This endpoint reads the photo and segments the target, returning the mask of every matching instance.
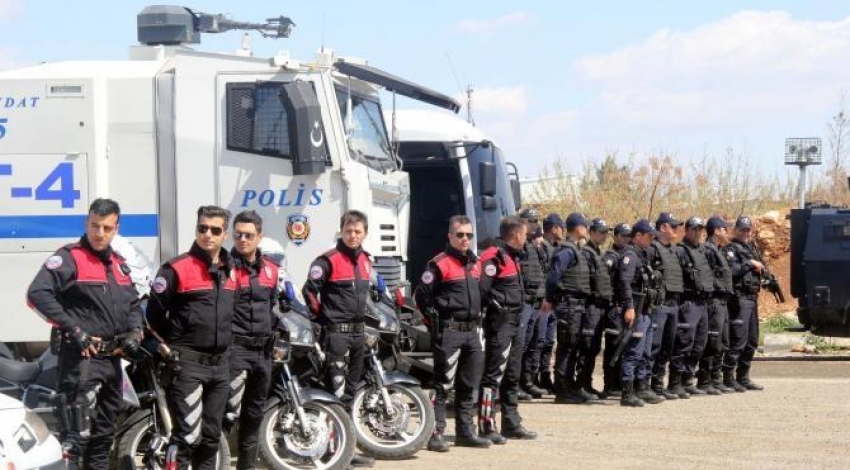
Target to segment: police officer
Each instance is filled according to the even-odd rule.
[[[488,248],[480,256],[481,269],[480,292],[482,305],[486,308],[484,322],[485,354],[484,374],[482,378],[479,414],[479,434],[489,439],[495,444],[504,444],[506,439],[535,439],[538,435],[522,426],[522,419],[518,411],[518,396],[524,338],[522,315],[531,313],[526,304],[522,271],[520,265],[526,240],[526,226],[519,218],[507,217],[500,222],[500,236],[496,245]],[[502,414],[500,435],[495,425],[496,405],[498,401]]]
[[[609,228],[605,220],[600,218],[592,219],[589,229],[589,240],[581,249],[582,255],[585,256],[589,271],[591,283],[591,294],[588,300],[586,312],[582,320],[579,345],[579,361],[577,375],[578,384],[586,393],[598,396],[603,393],[592,389],[592,378],[597,356],[601,350],[602,333],[604,323],[603,319],[613,305],[613,286],[608,266],[602,257],[602,247],[608,236]]]
[[[748,377],[753,358],[758,346],[759,329],[758,314],[758,296],[761,286],[761,276],[765,269],[765,264],[759,251],[752,241],[752,219],[743,215],[736,220],[734,238],[726,250],[732,271],[735,294],[730,301],[730,347],[724,366],[724,384],[740,392],[747,390],[763,390],[763,386],[755,383]]]
[[[677,253],[677,249],[673,241],[681,222],[668,212],[661,212],[655,223],[657,236],[648,250],[650,263],[653,269],[662,275],[664,296],[661,305],[651,311],[652,344],[649,361],[652,375],[651,384],[652,391],[666,399],[677,399],[681,396],[664,387],[665,372],[673,351],[677,330],[679,305],[684,288],[682,270]],[[688,394],[683,394],[681,398],[689,398]]]
[[[686,221],[684,238],[679,245],[679,255],[683,270],[684,287],[678,325],[677,337],[670,368],[671,391],[681,396],[683,391],[691,395],[706,395],[706,392],[695,386],[693,380],[697,364],[705,348],[708,337],[708,302],[714,290],[714,276],[705,254],[705,249],[701,240],[705,223],[700,217],[691,217]]]
[[[616,280],[616,295],[622,307],[623,317],[623,325],[631,330],[631,334],[623,352],[620,376],[620,381],[623,389],[620,403],[622,406],[641,407],[646,403],[655,404],[663,402],[663,398],[654,394],[648,386],[649,369],[646,359],[649,355],[652,339],[651,320],[649,314],[659,295],[660,280],[649,264],[647,250],[653,239],[655,230],[646,219],[640,219],[632,227],[632,243],[623,253],[618,261]],[[635,391],[635,381],[639,385]],[[627,340],[621,337],[620,341]]]
[[[537,312],[537,328],[536,333],[539,346],[538,354],[533,359],[534,367],[538,374],[537,384],[549,394],[554,394],[554,386],[552,378],[552,354],[555,343],[556,329],[556,319],[553,309],[544,310],[541,302],[541,308]],[[545,276],[547,277],[551,267],[551,261],[563,240],[565,231],[565,224],[562,218],[556,213],[551,213],[543,220],[543,240],[541,244],[542,252],[545,256],[543,263]],[[545,299],[545,282],[544,284],[544,301]]]
[[[586,304],[591,292],[590,273],[586,258],[580,254],[579,242],[586,238],[589,223],[583,214],[571,213],[566,220],[567,237],[553,257],[550,271],[547,276],[546,301],[542,308],[549,311],[554,305],[557,322],[557,343],[555,373],[555,403],[564,404],[577,404],[598,399],[595,395],[587,393],[578,386],[576,372],[579,354],[578,344],[582,321],[586,311]]]
[[[602,320],[602,327],[605,343],[605,348],[603,354],[603,381],[604,387],[599,398],[607,398],[611,396],[620,396],[622,389],[620,383],[620,368],[621,362],[618,358],[613,366],[611,363],[618,345],[618,339],[623,329],[621,306],[615,295],[614,297],[612,307],[608,309]],[[629,223],[618,223],[613,230],[613,242],[611,246],[603,255],[603,261],[608,269],[613,289],[620,256],[630,244],[632,228]]]
[[[477,257],[471,249],[473,234],[472,222],[465,215],[456,215],[449,220],[448,243],[444,251],[429,262],[414,293],[416,304],[426,314],[432,336],[432,349],[434,361],[434,390],[432,398],[435,414],[436,426],[428,444],[428,451],[447,452],[450,448],[444,438],[446,423],[446,399],[450,389],[455,388],[455,420],[456,432],[455,445],[470,447],[490,447],[491,441],[477,435],[474,422],[476,399],[484,367],[483,336],[481,325],[482,309],[479,290],[480,268]]]
[[[168,405],[174,424],[168,454],[176,453],[176,463],[180,469],[187,469],[190,463],[194,469],[212,469],[216,467],[216,457],[230,384],[230,348],[232,341],[232,327],[237,288],[237,277],[230,255],[222,246],[228,235],[229,211],[217,206],[202,206],[198,208],[195,241],[189,251],[165,263],[160,269],[153,283],[147,314],[149,328],[161,340],[160,351],[167,359],[166,380]]]
[[[537,237],[539,212],[533,209],[526,209],[520,213],[520,218],[526,223],[527,231],[527,240],[523,248],[524,253],[520,263],[523,276],[525,295],[525,306],[521,318],[524,323],[519,326],[524,332],[524,341],[522,358],[521,387],[518,399],[541,398],[546,391],[535,386],[535,376],[539,359],[541,340],[539,333],[541,317],[538,313],[545,294],[545,265],[548,258],[546,248]]]
[[[262,228],[263,220],[255,211],[249,210],[237,214],[233,222],[234,246],[231,253],[238,278],[239,288],[233,323],[233,344],[231,352],[230,389],[224,426],[229,430],[238,420],[238,469],[254,469],[258,456],[258,434],[270,385],[271,367],[270,351],[273,331],[276,320],[272,310],[278,298],[278,265],[263,255],[258,248],[263,236]]]
[[[120,207],[114,200],[97,198],[90,206],[85,225],[85,233],[78,242],[66,245],[49,257],[33,279],[27,294],[28,304],[54,326],[61,339],[58,362],[59,378],[59,399],[58,403],[64,458],[69,469],[87,468],[107,469],[117,416],[122,400],[120,360],[121,353],[133,353],[141,339],[143,320],[142,310],[130,274],[130,270],[122,257],[112,250],[110,244],[119,229]]]
[[[371,261],[368,253],[361,247],[368,232],[368,218],[363,212],[350,210],[342,215],[340,222],[341,236],[335,248],[321,255],[312,262],[308,279],[301,290],[316,323],[323,328],[325,348],[328,356],[326,386],[329,391],[345,402],[352,399],[363,375],[365,344],[364,324],[367,298],[370,294]]]
[[[727,235],[727,224],[723,218],[715,216],[707,220],[706,225],[707,239],[704,246],[707,259],[714,275],[715,285],[709,304],[708,333],[708,340],[705,351],[700,359],[697,377],[699,388],[709,394],[732,393],[733,389],[724,385],[722,378],[722,367],[723,355],[728,347],[728,301],[734,293],[732,275],[728,260],[728,256],[724,250],[729,241]]]

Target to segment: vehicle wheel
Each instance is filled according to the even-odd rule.
[[[269,467],[276,470],[285,470],[311,468],[324,469],[346,469],[354,455],[355,447],[355,436],[352,421],[342,406],[335,404],[314,402],[303,405],[304,412],[307,422],[307,428],[313,432],[306,437],[296,414],[287,404],[276,406],[265,413],[261,426],[259,435],[261,456]]]
[[[158,437],[154,427],[148,418],[133,425],[125,432],[120,437],[116,451],[115,460],[117,464],[114,468],[125,470],[134,470],[138,469],[157,470],[164,469],[165,452],[167,448],[167,442],[163,442],[161,446],[149,455],[148,454],[153,440]],[[223,433],[220,441],[216,469],[221,470],[230,470],[230,449],[227,443],[226,437]]]
[[[396,384],[387,387],[393,413],[388,416],[381,391],[370,386],[357,392],[352,402],[352,417],[357,435],[357,446],[362,452],[380,459],[394,460],[408,458],[425,446],[434,428],[435,422],[434,412],[427,394],[418,386]]]

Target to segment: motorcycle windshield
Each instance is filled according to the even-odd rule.
[[[295,312],[290,311],[282,314],[282,323],[289,336],[289,342],[292,344],[300,344],[311,345],[315,342],[312,324],[306,317]]]
[[[367,323],[375,327],[381,332],[397,332],[399,329],[399,321],[394,309],[382,301],[375,302],[371,299],[367,299]]]

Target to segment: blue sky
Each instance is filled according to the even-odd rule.
[[[199,1],[186,5],[208,13],[229,13],[237,20],[254,21],[281,14],[289,16],[298,24],[291,39],[277,42],[253,37],[254,54],[265,57],[285,48],[296,58],[309,59],[322,43],[341,54],[364,58],[379,67],[455,96],[469,83],[476,87],[476,123],[518,163],[524,176],[535,176],[543,165],[560,157],[572,171],[577,171],[585,161],[599,161],[609,150],[642,158],[660,152],[671,153],[684,163],[708,154],[721,155],[728,149],[745,154],[763,174],[781,174],[784,137],[821,136],[826,141],[826,123],[838,109],[839,95],[850,79],[850,1],[715,1],[707,2],[653,1],[546,2],[458,1],[243,2]],[[123,59],[135,38],[135,16],[147,2],[131,1],[72,1],[0,0],[0,70],[41,61]],[[240,33],[204,36],[202,50],[233,51],[241,45]]]

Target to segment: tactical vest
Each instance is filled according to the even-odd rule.
[[[685,252],[687,265],[683,270],[686,291],[691,291],[694,293],[707,294],[712,292],[714,288],[714,275],[707,259],[704,253],[702,246],[695,248],[684,242],[679,244]]]
[[[613,299],[613,291],[611,277],[609,273],[609,269],[602,256],[588,244],[582,248],[582,252],[586,254],[593,267],[591,271],[590,282],[593,294],[597,299],[609,301]]]
[[[732,274],[727,258],[724,253],[718,246],[712,243],[705,243],[706,250],[710,251],[711,255],[708,259],[713,269],[718,293],[734,294]]]
[[[545,283],[544,263],[545,255],[540,253],[544,247],[536,247],[532,242],[526,242],[524,249],[525,253],[525,258],[520,263],[523,276],[523,286],[525,293],[527,299],[539,300],[542,296],[541,288]]]
[[[745,272],[739,279],[735,286],[735,288],[749,294],[754,294],[759,292],[761,284],[761,280],[759,274],[752,270],[749,266],[744,266]],[[760,257],[750,245],[736,239],[732,241],[731,245],[740,263],[744,264],[753,259],[757,261],[761,261]]]
[[[590,281],[590,271],[586,260],[575,243],[571,241],[566,241],[560,245],[558,252],[569,249],[573,251],[575,259],[575,264],[567,269],[565,269],[557,283],[557,289],[560,294],[587,296],[592,293]]]
[[[658,252],[659,260],[654,260],[653,269],[660,271],[663,279],[663,285],[666,292],[680,294],[684,292],[684,284],[682,268],[678,257],[674,251],[676,246],[672,245],[666,246],[658,241],[651,242]]]

